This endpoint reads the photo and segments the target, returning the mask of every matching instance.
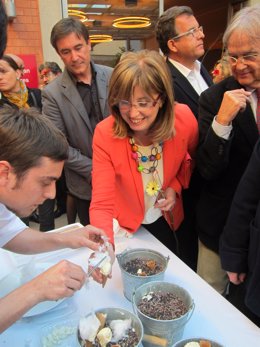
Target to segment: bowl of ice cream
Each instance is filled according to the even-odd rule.
[[[191,338],[179,341],[172,346],[174,347],[224,347],[223,345],[219,344],[219,343],[207,338],[195,337],[197,338]]]
[[[140,319],[132,313],[124,309],[110,307],[112,308],[102,308],[88,314],[80,320],[77,332],[79,342],[81,347],[109,347],[113,346],[132,347],[140,346],[143,336],[143,328]]]

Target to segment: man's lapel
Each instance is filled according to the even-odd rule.
[[[99,102],[102,115],[105,115],[109,112],[106,109],[107,102],[106,101],[108,93],[108,82],[107,78],[105,74],[102,70],[100,70],[98,66],[95,66],[97,74],[96,77],[96,79],[98,91]]]
[[[170,69],[171,74],[173,79],[173,83],[174,83],[179,86],[183,93],[187,95],[187,97],[191,99],[197,104],[199,96],[188,80],[171,62],[167,60],[167,63]]]
[[[90,132],[93,133],[93,130],[89,119],[89,115],[88,115],[85,107],[78,91],[76,87],[68,73],[65,69],[61,82],[62,88],[63,95],[64,94],[68,101],[72,104],[75,109],[75,111],[71,116],[77,112],[82,119],[86,124],[89,129]]]

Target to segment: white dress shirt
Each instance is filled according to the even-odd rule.
[[[209,87],[208,86],[206,82],[202,76],[200,72],[201,68],[201,63],[197,60],[196,60],[194,65],[194,69],[190,69],[178,62],[172,59],[168,59],[187,79],[193,87],[199,96],[204,90],[205,90]]]

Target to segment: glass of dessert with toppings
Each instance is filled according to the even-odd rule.
[[[119,308],[105,308],[90,313],[85,317],[80,320],[78,330],[78,339],[82,347],[135,347],[140,345],[143,337],[143,330],[142,325],[138,317],[126,310]]]
[[[197,337],[198,338],[193,338],[182,340],[174,344],[173,347],[222,347],[224,346],[210,339]]]

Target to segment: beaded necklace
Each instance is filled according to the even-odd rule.
[[[154,145],[145,147],[145,154],[141,152],[139,146],[135,144],[134,138],[130,138],[129,142],[131,146],[132,153],[131,154],[132,159],[136,162],[137,166],[137,170],[142,176],[143,183],[144,187],[145,197],[144,196],[145,212],[144,219],[145,223],[152,223],[158,219],[162,214],[161,210],[159,208],[155,208],[154,205],[162,196],[162,184],[158,170],[161,170],[159,162],[162,158],[163,146],[163,142],[161,142],[157,145]],[[151,174],[151,177],[150,177],[146,174]],[[146,163],[146,167],[144,166]]]
[[[149,174],[150,173],[154,173],[158,165],[158,161],[161,159],[161,155],[163,147],[163,143],[161,141],[157,146],[153,146],[151,149],[151,154],[148,156],[142,154],[139,149],[138,145],[135,144],[135,140],[131,137],[129,140],[129,142],[131,146],[132,154],[132,158],[136,161],[137,165],[137,171],[141,173]],[[148,168],[146,168],[141,164],[149,161],[153,164]]]

